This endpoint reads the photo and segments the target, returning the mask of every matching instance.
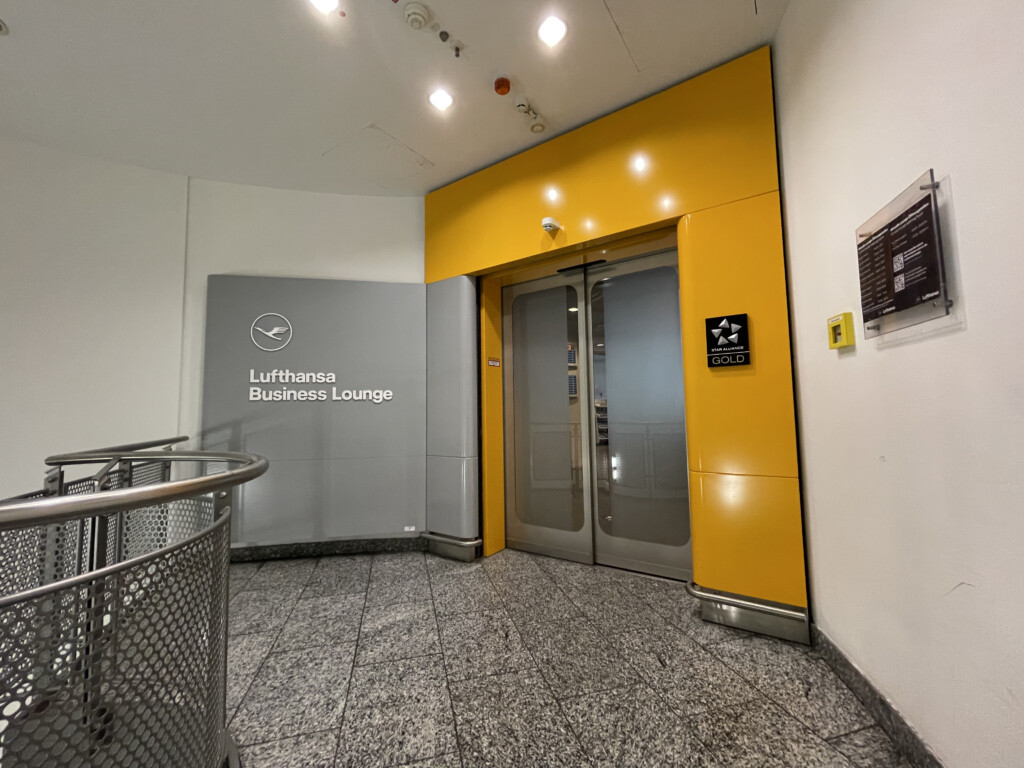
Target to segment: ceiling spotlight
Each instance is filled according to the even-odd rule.
[[[631,166],[636,173],[641,174],[645,172],[649,167],[649,163],[646,157],[641,154],[637,154],[631,162]]]
[[[429,100],[432,105],[440,111],[445,111],[453,104],[453,98],[449,93],[443,89],[439,88],[429,96]]]
[[[541,40],[550,47],[557,45],[564,37],[567,31],[567,27],[564,21],[554,16],[550,16],[541,24],[538,30],[538,35]]]
[[[546,196],[549,201],[554,202],[558,200],[559,196],[558,190],[554,187],[549,187],[546,192]]]
[[[533,121],[530,126],[531,133],[537,134],[541,133],[545,130],[546,126],[541,117],[538,116],[533,119]]]
[[[339,0],[310,0],[311,4],[322,13],[326,15],[338,9],[339,5]]]

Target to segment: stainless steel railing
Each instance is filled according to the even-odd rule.
[[[231,489],[266,472],[267,460],[252,454],[130,450],[136,445],[50,457],[46,462],[52,467],[45,490],[0,503],[0,768],[59,765],[119,767],[220,768],[227,757],[229,741],[225,727],[226,625]],[[193,475],[171,480],[171,467],[191,467]],[[92,470],[82,478],[67,480],[76,467]],[[147,444],[149,448],[183,441],[177,438]]]

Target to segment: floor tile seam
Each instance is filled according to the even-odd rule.
[[[389,603],[379,603],[371,602],[368,595],[366,605],[371,608],[380,607],[391,607],[401,605],[429,605],[433,606],[433,599],[427,599],[423,598],[412,600],[401,600]]]
[[[637,665],[632,663],[621,654],[619,654],[637,675],[638,679],[644,682],[653,692],[655,696],[668,712],[675,716],[691,734],[705,749],[713,750],[713,746],[704,741],[690,724],[689,718],[696,715],[684,715],[679,711],[664,697],[659,688],[644,675]],[[667,625],[681,632],[698,646],[702,647],[688,632],[665,619]],[[755,698],[759,696],[767,699],[759,689],[752,685],[741,676],[755,694]],[[709,708],[707,712],[723,711],[728,708]],[[754,699],[751,698],[734,706],[742,706]],[[725,663],[715,657],[720,663]]]
[[[249,681],[244,693],[239,697],[237,705],[231,719],[232,723],[242,708],[246,700],[249,695],[256,680],[259,676],[271,655],[294,609],[295,605],[293,602],[288,611],[288,615],[274,634],[274,638],[270,644],[268,651],[261,660],[255,672]],[[226,723],[226,728],[230,726],[230,723]],[[252,634],[262,634],[260,633],[249,633]]]
[[[244,591],[245,586],[250,582],[255,574],[255,572],[239,584],[236,582],[238,587],[235,593],[239,592]],[[231,582],[231,576],[229,571],[228,581],[229,579],[229,586]]]
[[[296,734],[292,734],[280,737],[257,742],[252,742],[239,747],[240,751],[243,751],[257,747],[273,744],[289,740],[303,738],[309,736],[314,736],[326,733],[331,733],[338,734],[340,739],[339,728],[332,728],[330,729],[323,729]]]
[[[582,694],[576,697],[568,697],[558,701],[572,701],[576,699],[582,699],[597,693],[607,693],[625,689],[645,686],[653,695],[662,712],[666,713],[682,727],[688,736],[707,752],[714,752],[713,747],[700,738],[696,730],[689,721],[690,716],[684,715],[674,707],[662,696],[661,691],[649,682],[641,678],[640,683],[634,683],[627,686],[620,686],[603,691],[596,691]]]
[[[332,768],[337,768],[340,756],[343,737],[342,732],[348,712],[355,668],[355,662],[360,645],[363,621],[366,613],[369,587],[367,583],[367,591],[363,593],[364,596],[359,625],[356,635],[356,641],[345,691],[345,703],[342,709],[342,715],[337,724],[338,730],[338,740],[332,762]],[[371,561],[371,573],[372,571],[372,559]]]
[[[820,733],[780,702],[767,691],[746,676],[738,669],[711,649],[705,647],[706,652],[710,654],[759,693],[820,740],[827,743],[829,738],[837,738],[843,734],[827,737]],[[811,659],[812,663],[817,661],[842,684],[858,703],[871,720],[870,724],[854,730],[859,730],[879,724],[867,710],[848,686],[821,660]],[[744,640],[747,638],[737,638],[737,640]],[[727,643],[720,643],[717,645],[724,645]]]
[[[767,691],[750,679],[734,666],[709,649],[705,648],[706,652],[713,656],[718,662],[722,664],[746,683],[752,688],[762,697],[797,723],[805,730],[823,742],[827,743],[826,739],[815,731],[811,726],[804,722],[802,718],[796,716],[786,707]]]
[[[481,674],[462,677],[449,678],[449,683],[458,685],[464,683],[476,682],[490,678],[506,675],[534,671],[541,675],[539,667],[533,666],[529,666],[516,669],[509,669]]]
[[[509,611],[503,597],[499,594],[499,599],[509,616],[509,620],[515,628],[526,651],[532,659],[541,679],[546,686],[549,694],[569,731],[572,735],[581,753],[592,766],[597,765],[586,749],[580,737],[574,728],[559,700],[555,695],[550,683],[544,674],[543,666],[525,640],[519,624]]]
[[[424,758],[423,760],[436,760],[451,755],[458,755],[460,765],[462,765],[462,759],[461,752],[457,751],[450,751],[441,753],[430,758]],[[422,760],[416,760],[411,763],[389,763],[381,768],[404,768],[407,766],[413,766],[417,763],[422,762]]]
[[[825,740],[829,742],[841,739],[875,728],[879,728],[888,740],[892,741],[877,722],[873,722],[872,724],[855,729],[844,733],[829,737]]]
[[[748,706],[752,701],[756,701],[758,698],[763,699],[768,703],[774,705],[774,703],[764,697],[762,693],[755,689],[757,696],[744,702],[729,705],[724,707],[710,708],[702,712],[690,714],[684,717],[684,722],[690,729],[696,739],[700,743],[710,752],[715,753],[718,751],[715,745],[702,738],[698,729],[693,725],[692,721],[699,717],[713,717],[717,720],[723,717],[728,717],[734,719],[733,711],[739,708]]]
[[[268,655],[271,655],[303,651],[312,651],[324,648],[332,648],[341,645],[356,645],[357,640],[351,639],[337,639],[333,642],[321,643],[278,649],[274,646]]]
[[[332,591],[324,593],[306,596],[305,588],[299,596],[298,601],[305,600],[322,599],[329,598],[342,597],[348,595],[365,595],[367,590],[365,588],[360,591],[348,591],[338,592]]]
[[[441,633],[440,619],[438,615],[433,583],[430,577],[428,568],[428,584],[431,595],[431,601],[434,611],[434,622],[437,635],[445,681],[445,686],[448,696],[456,747],[460,766],[464,765],[464,758],[462,752],[462,744],[459,735],[457,714],[455,710],[454,697],[451,688],[451,677],[448,670],[448,665]]]
[[[768,696],[759,689],[755,688],[759,697],[772,707],[791,719],[796,725],[810,737],[845,759],[850,762],[848,758],[835,747],[824,737],[815,731],[778,702]],[[757,699],[750,700],[709,711],[703,714],[725,713],[729,710],[734,710],[748,705]]]
[[[374,575],[372,568],[368,580],[370,585],[377,584],[383,584],[404,583],[421,580],[427,582],[429,578],[425,569],[414,572],[407,572],[380,574]]]
[[[489,608],[476,608],[472,610],[448,611],[438,613],[438,620],[442,619],[447,620],[453,617],[472,615],[477,615],[490,612],[505,612],[503,607],[493,607]]]
[[[364,669],[373,666],[418,659],[422,659],[441,655],[443,654],[439,651],[435,652],[422,653],[409,656],[391,657],[381,660],[353,664],[354,668]]]

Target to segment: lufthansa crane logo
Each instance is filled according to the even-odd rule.
[[[292,327],[290,321],[282,315],[277,313],[265,313],[256,318],[251,327],[250,334],[252,341],[259,349],[270,352],[275,352],[281,350],[292,340]]]

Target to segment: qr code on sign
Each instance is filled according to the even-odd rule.
[[[894,283],[894,288],[896,292],[904,290],[905,286],[905,279],[904,275],[900,274],[900,275],[895,276]]]
[[[896,272],[902,271],[904,268],[904,258],[902,254],[893,256],[893,271]]]

